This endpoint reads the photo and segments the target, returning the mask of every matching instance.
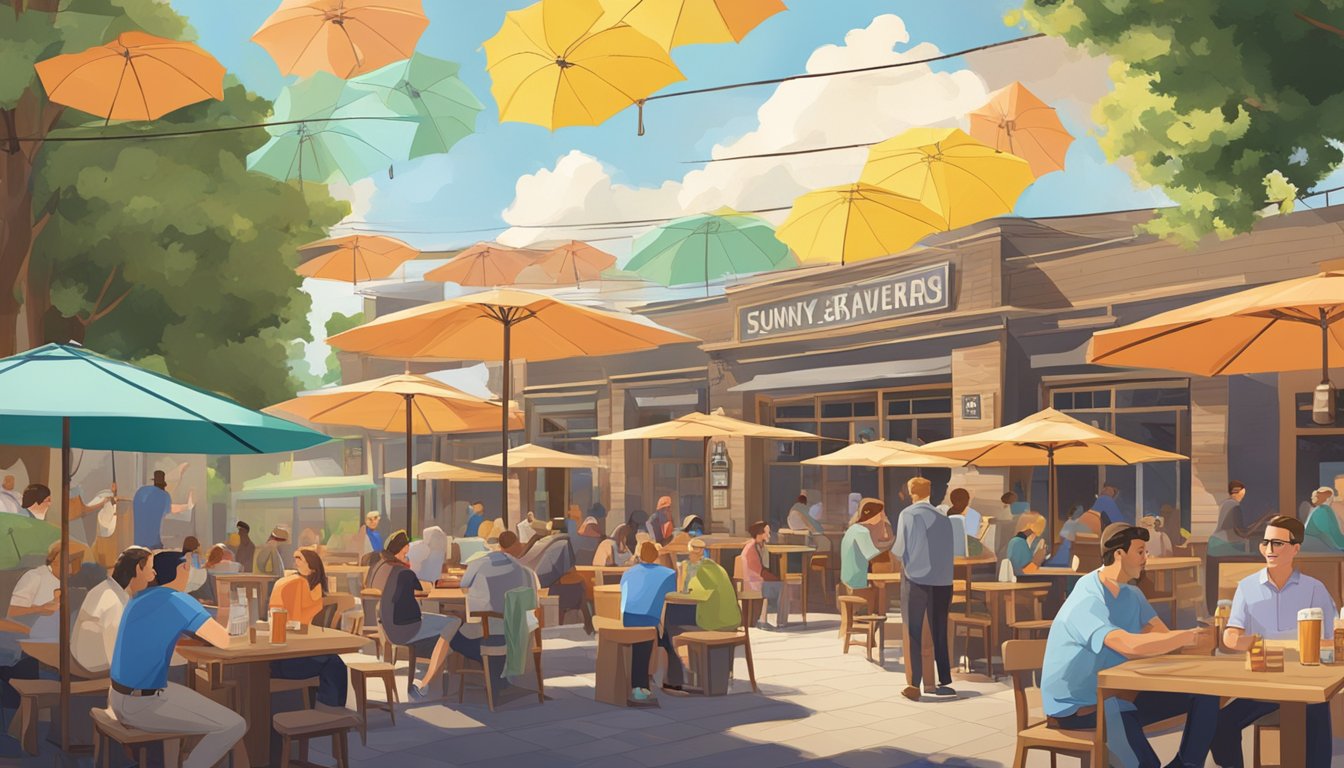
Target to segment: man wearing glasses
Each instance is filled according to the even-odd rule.
[[[1270,640],[1296,640],[1298,630],[1297,615],[1301,609],[1320,608],[1325,616],[1321,633],[1332,642],[1335,605],[1325,586],[1318,580],[1295,569],[1294,562],[1304,540],[1304,526],[1298,519],[1279,515],[1269,521],[1258,549],[1266,561],[1266,568],[1240,580],[1235,594],[1230,618],[1222,641],[1233,650],[1246,651],[1258,637]],[[1237,698],[1221,710],[1212,755],[1218,766],[1240,768],[1243,764],[1241,731],[1261,718],[1278,710],[1279,704]],[[1307,765],[1327,765],[1331,763],[1332,743],[1329,703],[1308,705],[1306,715]]]

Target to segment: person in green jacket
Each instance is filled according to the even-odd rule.
[[[1312,493],[1311,498],[1312,507],[1305,524],[1304,551],[1331,552],[1344,551],[1344,531],[1341,531],[1339,521],[1332,506],[1334,491],[1328,487],[1321,487]]]
[[[688,543],[687,579],[685,589],[689,597],[698,602],[695,606],[695,625],[706,631],[733,631],[741,625],[741,615],[737,595],[729,575],[725,569],[715,561],[704,557],[706,546],[704,541],[697,538]],[[669,623],[671,623],[671,609],[673,605],[669,605]]]

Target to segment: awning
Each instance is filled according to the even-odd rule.
[[[761,374],[748,381],[730,388],[731,392],[744,392],[806,388],[863,382],[932,376],[951,375],[951,359],[949,355],[942,357],[816,368],[779,373]]]
[[[649,407],[676,407],[681,406],[698,407],[700,403],[700,395],[696,392],[687,394],[640,396],[635,397],[637,406],[642,408]]]
[[[1080,346],[1061,352],[1034,354],[1030,358],[1031,369],[1040,369],[1082,366],[1090,365],[1087,359],[1087,353],[1089,341],[1085,340]]]
[[[329,497],[352,496],[369,491],[379,490],[380,486],[374,483],[369,475],[356,476],[311,477],[283,480],[258,484],[245,483],[244,490],[234,493],[232,498],[235,502],[244,501],[277,500],[311,497]]]

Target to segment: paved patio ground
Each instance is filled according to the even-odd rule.
[[[659,708],[618,709],[593,701],[595,642],[574,626],[546,630],[544,662],[548,701],[538,705],[534,691],[516,690],[491,714],[478,687],[468,685],[466,704],[456,705],[456,682],[449,702],[399,706],[395,727],[384,712],[371,712],[367,747],[352,737],[351,755],[353,768],[444,768],[491,765],[524,768],[694,766],[698,768],[777,768],[795,765],[876,768],[923,765],[984,767],[1012,765],[1015,728],[1012,688],[1004,677],[993,683],[982,675],[958,675],[956,700],[910,702],[899,696],[905,680],[894,648],[888,649],[886,670],[868,662],[860,648],[842,656],[834,616],[812,614],[809,627],[752,634],[760,694],[751,693],[739,652],[731,695],[711,698],[659,696]],[[42,756],[20,759],[10,750],[0,753],[0,766],[91,766],[91,758],[66,759],[44,740]],[[1156,737],[1157,752],[1165,761],[1175,752],[1179,732]],[[329,765],[330,741],[313,742],[313,759]],[[1049,766],[1048,757],[1037,753],[1027,766]],[[1344,740],[1336,740],[1335,761],[1344,760]],[[370,683],[370,698],[383,698],[377,681]],[[1062,757],[1058,765],[1068,768],[1077,762]],[[1247,766],[1251,764],[1247,734]]]

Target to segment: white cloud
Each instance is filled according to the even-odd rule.
[[[757,112],[756,127],[735,140],[714,146],[711,156],[717,158],[864,143],[884,139],[914,126],[965,126],[965,114],[983,105],[991,91],[1019,79],[1049,103],[1059,106],[1078,124],[1088,124],[1087,111],[1109,86],[1105,62],[1088,57],[1053,39],[1041,39],[973,55],[962,69],[936,70],[926,64],[842,76],[794,80],[780,84]],[[812,189],[855,181],[866,157],[866,149],[712,163],[653,189],[617,185],[599,159],[573,150],[553,167],[519,178],[514,199],[502,216],[510,225],[638,220],[699,213],[725,206],[746,210],[788,206],[796,196]],[[883,14],[864,28],[849,31],[842,44],[828,44],[813,51],[805,68],[810,73],[860,68],[934,57],[941,52],[928,42],[909,45],[911,37],[901,17]],[[544,240],[633,234],[637,231],[516,227],[501,235],[500,241],[516,246]],[[628,243],[606,242],[613,252],[628,250]],[[780,222],[787,212],[766,214],[767,218]]]

